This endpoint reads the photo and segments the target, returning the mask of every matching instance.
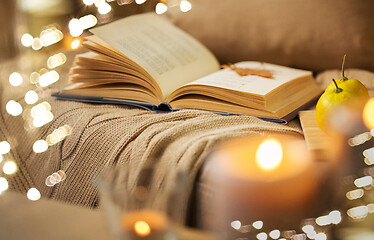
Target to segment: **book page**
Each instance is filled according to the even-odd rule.
[[[211,52],[204,46],[192,37],[175,26],[166,19],[153,13],[147,13],[145,14],[135,15],[111,23],[91,30],[97,36],[145,69],[157,82],[162,90],[165,97],[178,87],[220,69],[218,62]]]
[[[249,61],[245,62],[236,63],[235,66],[241,68],[260,69],[264,69],[272,71],[273,77],[271,78],[267,78],[254,75],[243,76],[239,76],[236,72],[230,69],[223,69],[219,71],[206,76],[190,83],[191,84],[205,85],[229,89],[239,91],[245,92],[258,95],[265,95],[285,83],[292,80],[309,75],[313,74],[309,71],[296,69],[265,63]]]

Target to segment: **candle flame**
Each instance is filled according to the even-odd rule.
[[[148,223],[144,221],[137,221],[134,226],[134,229],[137,234],[142,237],[144,237],[150,234],[151,230],[151,229]]]
[[[274,138],[268,138],[261,143],[257,150],[256,155],[256,160],[260,167],[266,170],[271,170],[277,167],[280,163],[282,161],[283,153],[282,147],[279,141]]]

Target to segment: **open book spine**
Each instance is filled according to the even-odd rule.
[[[145,103],[137,102],[122,100],[105,98],[97,97],[92,97],[73,95],[64,94],[57,92],[51,95],[61,100],[67,100],[92,103],[97,103],[104,104],[102,103],[113,104],[119,104],[128,105],[141,108],[147,110],[159,113],[164,113],[180,111],[186,109],[174,109],[167,103],[163,102],[157,105],[154,105]],[[267,121],[285,124],[289,121],[282,119],[266,118],[254,116],[255,117],[265,121]],[[242,114],[234,114],[230,113],[218,112],[207,111],[218,115],[227,116],[237,116]],[[203,109],[198,111],[204,111]]]

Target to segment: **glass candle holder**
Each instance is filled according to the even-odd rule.
[[[170,217],[164,210],[154,204],[155,200],[149,186],[152,178],[153,170],[151,169],[142,170],[139,174],[134,186],[130,186],[134,182],[127,168],[107,168],[94,180],[100,192],[100,203],[107,215],[109,229],[112,239],[117,240],[136,240],[140,239],[145,240],[149,239],[156,240],[172,240],[177,239],[177,235],[173,230]]]

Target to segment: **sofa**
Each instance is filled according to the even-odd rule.
[[[12,159],[18,164],[18,173],[9,177],[10,188],[23,193],[32,187],[37,188],[43,197],[89,208],[100,208],[100,196],[94,180],[105,168],[114,167],[128,172],[128,180],[125,184],[129,192],[133,193],[138,185],[146,185],[154,200],[151,205],[173,213],[175,220],[194,227],[209,228],[209,220],[215,217],[215,210],[211,208],[212,194],[220,189],[213,189],[210,184],[212,171],[205,162],[210,153],[221,143],[236,137],[280,134],[303,138],[303,132],[297,118],[284,125],[261,120],[252,116],[223,116],[201,110],[186,110],[170,113],[156,113],[130,106],[86,103],[58,100],[50,95],[67,85],[69,71],[75,54],[85,50],[66,51],[67,62],[56,70],[60,73],[60,80],[49,88],[37,87],[40,103],[44,101],[50,103],[53,120],[40,128],[31,127],[29,113],[32,107],[24,103],[24,92],[35,88],[34,84],[24,84],[17,88],[10,86],[7,78],[14,71],[30,74],[36,64],[43,64],[44,57],[37,55],[25,55],[0,64],[1,101],[0,140],[7,140],[11,146],[11,152],[4,157]],[[222,64],[244,60],[261,61],[314,71],[316,81],[324,88],[334,78],[340,78],[340,67],[342,56],[347,53],[346,76],[360,79],[370,91],[372,97],[374,89],[374,50],[373,19],[374,2],[362,0],[331,1],[313,0],[298,1],[294,0],[278,1],[274,0],[204,1],[191,0],[192,10],[183,14],[171,10],[165,15],[177,25],[198,39],[212,51]],[[61,141],[48,147],[47,151],[40,153],[33,152],[33,144],[40,139],[44,139],[56,129],[65,125],[71,126],[71,134]],[[25,107],[21,116],[11,116],[6,111],[6,103],[12,99],[18,101]],[[67,178],[54,186],[46,186],[46,177],[63,169]]]

